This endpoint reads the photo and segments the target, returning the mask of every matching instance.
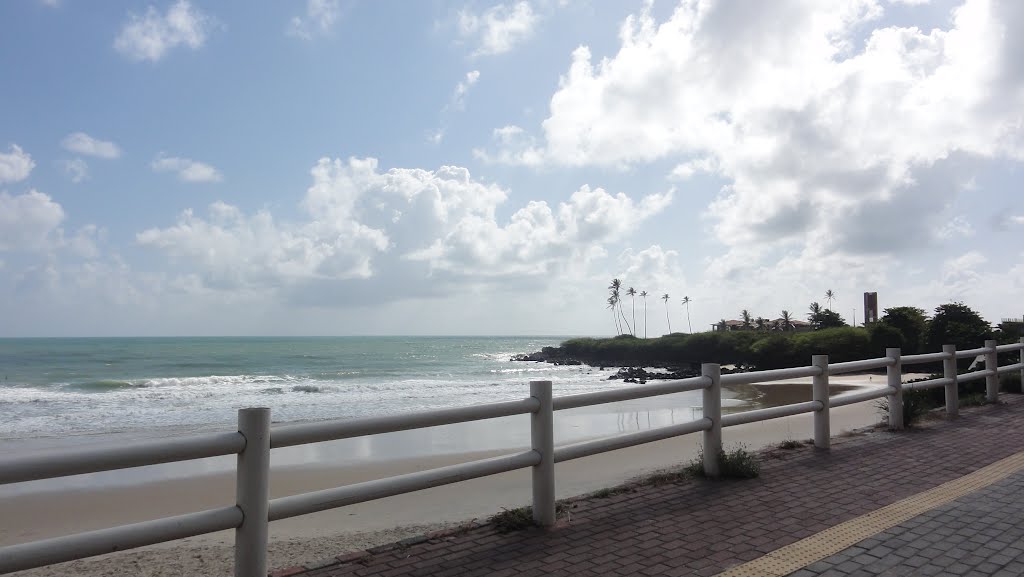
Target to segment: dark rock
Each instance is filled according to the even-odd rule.
[[[548,360],[543,354],[539,352],[528,354],[519,354],[513,355],[510,359],[510,361],[525,361],[540,362],[544,362]]]
[[[644,367],[622,367],[614,374],[608,377],[608,380],[616,380],[621,379],[623,382],[644,384],[649,380],[675,380],[687,378],[700,375],[699,373],[691,369],[670,368],[665,372],[648,372]]]
[[[548,362],[557,365],[583,365],[582,361],[567,356],[560,348],[554,347],[544,347],[541,351],[527,354],[520,353],[510,357],[510,361]]]

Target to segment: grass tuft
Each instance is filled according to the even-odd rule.
[[[719,479],[746,479],[759,477],[760,465],[757,455],[747,450],[744,445],[740,445],[729,451],[722,450],[719,454],[719,466],[720,472]],[[703,451],[700,451],[695,459],[682,469],[688,476],[697,477],[704,477],[703,458]]]
[[[532,507],[525,506],[512,509],[505,509],[489,518],[489,522],[493,524],[500,532],[505,533],[524,529],[536,526],[532,516]]]
[[[618,495],[631,492],[634,490],[624,484],[616,487],[606,488],[600,489],[589,496],[600,499],[609,498]]]

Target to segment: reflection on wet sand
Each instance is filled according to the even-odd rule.
[[[528,447],[531,441],[528,415],[517,416],[354,438],[278,449],[272,453],[272,466],[277,467],[336,467],[476,452],[499,451]],[[699,390],[680,393],[560,411],[555,416],[555,443],[560,445],[619,434],[647,430],[702,418],[702,394]],[[120,486],[230,471],[235,467],[234,457],[219,457],[92,474],[0,487],[0,496],[15,493],[99,486]],[[732,413],[811,400],[811,383],[788,382],[779,383],[731,386],[723,389],[723,412]],[[833,395],[860,388],[858,384],[834,385],[830,388]],[[104,439],[66,439],[68,446],[92,444]],[[32,442],[28,441],[14,452],[33,451]]]
[[[783,383],[781,384],[746,384],[731,386],[723,390],[723,413],[735,413],[758,409],[812,401],[812,390],[810,383]],[[685,407],[671,406],[667,408],[648,408],[642,411],[618,411],[616,433],[634,432],[663,426],[679,424],[702,418],[703,412],[698,392],[695,405]],[[831,385],[829,393],[833,396],[846,392],[858,390],[864,387],[855,385]]]

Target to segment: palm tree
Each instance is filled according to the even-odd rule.
[[[785,309],[781,311],[782,315],[781,319],[782,323],[782,331],[788,331],[793,328],[792,321],[791,313]]]
[[[719,331],[726,331],[728,327],[727,322],[725,319],[720,319],[720,320],[716,325]]]
[[[635,336],[635,329],[636,325],[635,314],[635,296],[637,292],[633,287],[629,287],[626,294],[631,297],[633,326],[634,330],[632,334]]]
[[[621,317],[623,322],[626,326],[628,331],[631,333],[632,331],[622,311],[620,294],[621,284],[621,280],[617,278],[614,278],[608,288],[610,291],[610,305],[612,299],[614,302],[613,315],[616,310]],[[623,333],[620,325],[619,334]]]
[[[641,291],[639,295],[643,298],[644,304],[644,326],[645,324],[644,338],[647,339],[647,309],[646,298],[648,295],[647,291]]]
[[[623,312],[622,307],[622,302],[620,298],[617,301],[618,306],[618,310],[622,323],[626,327],[622,334],[633,334],[632,328],[629,323]]]
[[[827,306],[828,310],[831,310],[831,305],[833,300],[835,299],[836,295],[834,291],[828,288],[825,293],[825,298],[829,304]]]
[[[682,303],[686,308],[688,325],[689,329],[689,333],[692,334],[692,324],[690,321],[690,317],[689,304],[691,301],[690,297],[684,296],[682,300]]]
[[[748,309],[743,309],[741,312],[741,317],[743,324],[744,329],[748,329],[752,328],[752,316]]]
[[[610,291],[613,296],[619,297],[620,293],[621,285],[621,279],[613,278],[610,285],[607,287]]]
[[[619,325],[618,316],[616,311],[617,307],[617,301],[615,295],[610,295],[607,300],[608,308],[612,310],[613,317],[613,321],[615,324],[616,333],[617,335],[621,334],[620,326]]]
[[[758,331],[764,331],[768,330],[768,320],[763,317],[756,317],[755,324]]]
[[[668,333],[671,334],[671,326],[669,312],[668,307],[668,303],[670,296],[666,292],[661,299],[665,302],[666,312],[666,318],[668,325]]]
[[[820,321],[821,308],[820,304],[816,302],[812,302],[809,307],[808,319],[811,323],[813,328],[817,329]]]

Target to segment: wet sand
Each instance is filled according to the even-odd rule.
[[[278,567],[309,561],[414,535],[474,518],[482,519],[502,509],[530,502],[530,471],[522,470],[271,523],[271,566]],[[0,499],[0,546],[227,505],[234,502],[234,474],[214,468],[209,473],[193,473],[190,477],[131,482],[131,477],[111,484],[94,475],[89,483],[74,484],[59,491],[53,485],[40,490],[21,490]],[[130,573],[142,575],[230,575],[232,532],[223,532],[137,550],[30,571],[24,575],[109,575]],[[489,450],[435,454],[416,458],[313,461],[276,467],[272,474],[271,494],[275,497],[348,484],[513,452],[527,446],[523,443]],[[559,498],[574,496],[627,481],[637,475],[692,460],[697,455],[701,435],[693,434],[558,464],[556,471]],[[807,439],[814,433],[811,414],[726,428],[723,435],[726,447],[742,444],[753,450],[789,439]],[[679,412],[679,423],[691,419],[687,407],[648,409],[646,416],[634,400],[614,414],[601,417],[625,429],[634,427],[659,426]],[[756,386],[735,396],[759,396],[759,404],[786,404],[810,399],[807,379],[789,383]],[[832,410],[832,434],[874,424],[880,419],[874,402],[867,402]],[[833,377],[834,385],[857,388],[865,377]],[[589,431],[567,438],[602,436]],[[471,431],[486,431],[487,424],[478,423]]]

